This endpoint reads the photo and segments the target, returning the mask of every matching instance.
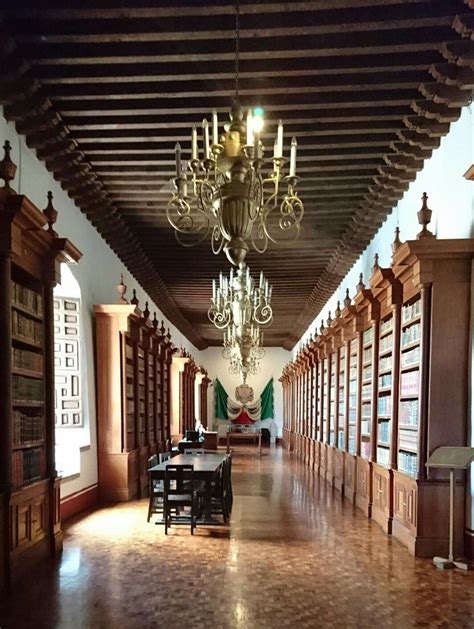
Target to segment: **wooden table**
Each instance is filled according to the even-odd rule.
[[[220,524],[218,520],[212,517],[212,507],[211,503],[212,493],[212,481],[219,471],[223,463],[226,458],[226,454],[212,453],[206,453],[204,454],[181,454],[172,458],[153,467],[148,470],[151,476],[152,480],[164,480],[166,467],[169,465],[193,465],[194,469],[194,477],[198,480],[202,480],[205,484],[204,507],[204,517],[198,520],[198,523],[205,524]]]
[[[233,439],[243,441],[249,441],[253,442],[257,441],[258,445],[258,454],[260,457],[262,452],[261,447],[261,431],[256,432],[227,432],[227,452],[230,453],[230,440]]]

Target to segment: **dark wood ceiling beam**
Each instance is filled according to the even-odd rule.
[[[456,121],[459,117],[459,108],[449,107],[444,104],[441,104],[427,100],[417,100],[412,102],[411,107],[417,115],[442,123],[450,123]]]
[[[430,75],[439,83],[445,85],[458,87],[462,89],[474,89],[474,70],[469,67],[459,67],[451,63],[441,63],[439,64],[433,64],[429,70]]]
[[[168,17],[175,18],[178,11],[180,17],[235,16],[235,6],[220,3],[212,4],[206,3],[202,6],[194,5],[166,7],[132,7],[108,8],[101,9],[89,7],[63,9],[59,7],[52,9],[45,8],[37,9],[29,7],[15,9],[15,17],[19,22],[21,19],[29,21],[46,19],[53,22],[68,20],[127,20],[160,19]],[[261,15],[279,13],[286,15],[288,8],[288,2],[273,2],[269,4],[256,2],[240,5],[239,11],[243,15]],[[374,7],[390,7],[394,5],[400,5],[400,0],[335,0],[333,5],[337,10]],[[318,12],[327,10],[327,6],[318,1],[311,0],[303,2],[291,2],[291,12]],[[423,5],[430,5],[433,0],[403,0],[404,7]]]
[[[406,129],[400,129],[396,131],[397,137],[403,142],[425,150],[433,150],[439,147],[440,143],[440,136],[431,136],[424,133],[419,133],[415,131]]]
[[[258,49],[258,42],[246,42],[248,47],[252,43],[254,50],[248,51],[241,51],[239,56],[242,61],[248,60],[285,59],[357,56],[395,55],[408,53],[439,52],[441,42],[453,43],[454,35],[446,28],[424,30],[423,39],[407,43],[400,43],[400,33],[395,30],[390,38],[388,32],[380,33],[380,37],[376,38],[374,32],[364,39],[362,36],[349,47],[347,38],[343,35],[339,38],[340,46],[335,45],[334,38],[326,39],[332,46],[324,45],[322,39],[311,38],[306,48],[278,48],[276,39],[274,48]],[[113,52],[114,45],[101,46],[99,57],[96,45],[75,45],[56,47],[38,44],[24,47],[27,55],[34,60],[34,65],[94,65],[99,63],[111,65],[160,63],[164,64],[175,63],[198,64],[211,61],[218,55],[221,61],[233,62],[235,58],[234,50],[227,52],[218,49],[208,53],[192,52],[168,54],[169,44],[165,44],[154,54],[147,54],[145,49],[150,47],[129,45],[129,52],[124,56],[122,48],[118,44]],[[232,48],[233,40],[225,44],[227,49]],[[379,39],[380,43],[374,44],[374,38]],[[156,43],[154,49],[159,48]]]

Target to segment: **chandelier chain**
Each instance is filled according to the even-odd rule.
[[[239,83],[239,64],[240,42],[240,11],[239,0],[236,0],[235,5],[235,92],[234,101],[238,103]]]

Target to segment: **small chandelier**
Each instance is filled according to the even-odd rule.
[[[271,305],[272,288],[261,271],[258,288],[255,284],[253,279],[250,275],[249,267],[241,263],[236,273],[231,266],[229,278],[220,273],[218,286],[215,279],[212,283],[212,294],[211,305],[208,311],[208,317],[219,330],[234,326],[238,337],[242,337],[248,326],[264,326],[271,323],[273,315]]]
[[[263,334],[257,326],[252,325],[245,327],[241,333],[237,332],[235,326],[230,326],[224,333],[224,348],[222,353],[224,358],[230,360],[229,372],[234,375],[241,373],[245,384],[248,374],[255,375],[260,371],[259,361],[265,356],[265,351],[263,347]]]
[[[210,125],[206,119],[202,124],[202,158],[199,154],[197,128],[193,125],[191,135],[191,162],[183,162],[180,143],[175,146],[176,167],[175,190],[167,207],[167,219],[174,229],[177,240],[184,246],[194,246],[210,235],[213,253],[217,254],[224,250],[230,262],[237,266],[245,260],[250,244],[260,253],[266,251],[269,240],[278,244],[278,236],[283,234],[285,242],[298,239],[304,207],[296,189],[299,178],[296,174],[296,161],[297,143],[296,138],[292,137],[288,161],[284,155],[283,136],[283,122],[279,121],[271,159],[266,157],[261,135],[263,124],[263,111],[259,108],[248,111],[245,121],[238,97],[239,75],[239,8],[237,3],[236,14],[235,98],[230,113],[230,122],[224,125],[224,133],[220,136],[217,110],[212,111],[212,143],[210,136]],[[287,175],[284,170],[289,160],[289,167]]]

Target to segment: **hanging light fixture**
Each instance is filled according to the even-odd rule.
[[[283,122],[279,121],[271,159],[267,158],[261,138],[263,126],[263,111],[260,107],[247,112],[245,121],[238,98],[239,80],[239,6],[237,1],[236,8],[235,96],[230,113],[230,122],[224,125],[224,133],[220,136],[217,112],[213,110],[211,126],[206,119],[202,124],[202,159],[199,152],[197,127],[193,126],[191,136],[191,159],[189,163],[182,160],[182,151],[179,143],[175,145],[176,166],[175,191],[167,207],[167,219],[174,229],[178,241],[185,246],[196,245],[210,235],[213,253],[217,254],[224,250],[230,262],[236,266],[243,262],[251,244],[261,254],[267,249],[269,240],[278,244],[278,235],[283,235],[285,240],[295,240],[299,234],[304,207],[296,189],[299,178],[296,174],[297,140],[292,138],[288,158],[284,156],[284,137]],[[285,170],[289,160],[288,174]]]
[[[212,285],[212,292],[211,305],[208,311],[209,318],[218,329],[224,329],[234,325],[237,336],[241,337],[248,326],[264,326],[271,323],[273,315],[271,305],[272,288],[261,271],[258,287],[250,275],[250,269],[242,262],[235,274],[232,266],[228,278],[220,272],[219,281],[213,280]]]
[[[263,334],[258,327],[253,325],[244,327],[242,331],[238,332],[235,326],[231,325],[224,333],[224,348],[222,353],[224,358],[230,360],[230,364],[229,369],[230,373],[236,375],[241,373],[245,384],[248,374],[256,375],[260,369],[259,361],[265,356],[265,351],[263,347]]]

